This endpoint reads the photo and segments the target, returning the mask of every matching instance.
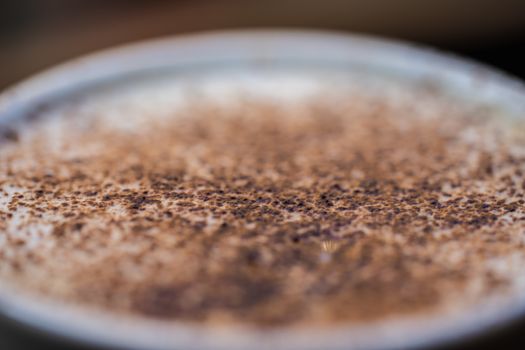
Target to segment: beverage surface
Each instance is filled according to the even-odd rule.
[[[24,124],[0,130],[0,280],[5,283],[57,300],[128,315],[207,324],[247,324],[265,327],[359,323],[425,314],[452,314],[490,302],[502,304],[525,291],[525,209],[525,124],[505,117],[501,111],[447,97],[435,89],[408,85],[366,83],[351,77],[324,78],[265,73],[251,77],[161,78],[106,87],[50,105]]]

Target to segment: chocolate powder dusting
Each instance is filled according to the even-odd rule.
[[[525,262],[525,218],[524,205],[525,129],[466,107],[451,104],[425,92],[411,97],[392,101],[386,96],[314,96],[298,105],[253,98],[240,98],[228,104],[211,102],[187,105],[165,113],[139,110],[137,114],[146,121],[139,127],[123,128],[111,123],[111,109],[86,114],[81,105],[58,109],[46,130],[46,118],[40,118],[33,128],[39,132],[22,134],[16,147],[0,150],[0,278],[51,297],[114,311],[164,319],[208,323],[239,323],[267,326],[361,322],[475,304],[490,296],[516,293],[520,262]],[[122,118],[121,123],[133,124],[133,118]]]

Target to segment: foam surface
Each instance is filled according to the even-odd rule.
[[[525,279],[521,269],[524,262],[525,125],[486,106],[462,103],[431,86],[349,73],[322,71],[305,74],[274,70],[250,73],[232,70],[218,74],[176,74],[107,86],[53,106],[0,145],[0,276],[5,282],[59,300],[124,314],[208,324],[246,323],[262,327],[363,323],[426,314],[449,316],[484,305],[509,305],[523,295]]]

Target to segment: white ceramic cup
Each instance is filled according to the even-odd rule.
[[[145,74],[163,69],[193,67],[203,64],[212,69],[220,69],[224,64],[242,66],[247,69],[261,65],[270,66],[278,64],[331,65],[350,70],[363,68],[393,72],[408,79],[435,82],[442,88],[462,98],[495,106],[516,117],[525,117],[525,89],[520,82],[484,66],[408,44],[346,34],[311,31],[289,31],[266,30],[220,32],[159,39],[124,46],[74,60],[44,72],[4,92],[0,97],[0,124],[9,124],[54,99],[66,98],[70,93],[127,75],[136,73]],[[476,335],[525,315],[525,298],[516,301],[513,308],[478,310],[474,313],[466,313],[452,322],[439,320],[379,322],[360,326],[335,326],[327,330],[224,330],[216,331],[180,323],[169,323],[139,319],[125,319],[59,304],[13,293],[0,280],[0,313],[7,319],[51,335],[98,347],[135,349],[372,349],[409,348],[443,344]]]

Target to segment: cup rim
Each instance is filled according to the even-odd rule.
[[[236,30],[183,35],[143,41],[105,50],[69,61],[29,78],[0,94],[0,122],[10,122],[54,97],[126,75],[142,71],[199,63],[216,64],[222,62],[265,64],[281,60],[313,62],[320,60],[324,62],[358,62],[387,66],[418,78],[439,77],[449,88],[461,91],[475,91],[475,97],[481,100],[492,100],[517,113],[525,112],[525,86],[522,82],[503,73],[480,64],[412,44],[354,34],[313,30],[280,30]],[[103,314],[83,308],[71,307],[52,301],[20,293],[0,284],[0,314],[13,322],[61,338],[95,346],[132,349],[170,349],[176,347],[192,349],[264,349],[270,347],[277,349],[342,349],[357,348],[376,349],[409,348],[440,345],[472,337],[525,316],[525,294],[513,308],[476,310],[450,324],[413,318],[410,322],[397,321],[397,328],[386,322],[362,326],[337,326],[327,330],[259,330],[244,328],[215,331],[177,322],[167,324],[162,322]]]

